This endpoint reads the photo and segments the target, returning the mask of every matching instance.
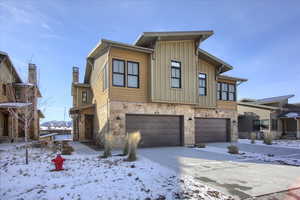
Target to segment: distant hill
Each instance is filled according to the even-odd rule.
[[[41,127],[48,127],[48,128],[50,127],[51,129],[60,128],[60,129],[63,128],[72,128],[72,121],[60,121],[55,120],[51,121],[48,121],[41,124]]]

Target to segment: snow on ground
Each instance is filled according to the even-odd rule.
[[[263,154],[251,152],[239,151],[239,154],[232,154],[228,153],[228,149],[226,148],[215,147],[211,146],[208,146],[204,148],[195,148],[195,149],[203,151],[216,153],[233,156],[234,157],[242,161],[256,161],[254,160],[261,161],[271,163],[282,164],[287,165],[300,166],[300,160],[298,159],[292,158],[288,158],[293,155],[285,156],[275,156],[271,154]]]
[[[140,157],[138,161],[134,162],[128,162],[124,161],[124,157],[114,156],[108,159],[100,159],[97,152],[89,154],[81,152],[68,156],[62,156],[66,159],[64,171],[54,172],[49,171],[54,168],[51,162],[55,155],[48,149],[30,148],[30,156],[28,165],[24,165],[24,147],[0,144],[0,199],[24,199],[39,199],[44,200],[49,199],[53,200],[60,199],[79,199],[83,200],[100,199],[106,200],[131,199],[151,200],[152,199],[216,199],[232,199],[209,187],[203,184],[194,178],[186,176],[182,177],[177,176],[174,172],[155,163],[145,158]],[[9,146],[9,150],[2,150]]]
[[[300,149],[300,140],[274,140],[272,145],[270,146],[275,147],[280,147],[291,148],[295,148]],[[251,144],[251,140],[247,139],[239,139],[238,142],[241,143],[247,144]],[[262,140],[255,140],[255,145],[260,145],[269,146],[271,145],[264,144]]]

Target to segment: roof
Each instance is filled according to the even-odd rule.
[[[258,104],[273,103],[276,102],[280,102],[284,100],[286,100],[292,97],[294,97],[294,95],[286,95],[284,96],[280,96],[267,98],[259,99],[258,99],[254,102]]]
[[[241,82],[245,82],[249,80],[247,79],[235,77],[224,75],[218,75],[218,79],[219,78],[227,80],[232,80]]]
[[[139,35],[137,39],[134,43],[134,45],[141,46],[148,46],[150,45],[158,39],[161,40],[184,40],[199,39],[202,41],[203,41],[212,35],[213,35],[213,31],[209,30],[204,30],[206,31],[182,31],[162,32],[144,32],[140,35]]]
[[[289,112],[280,113],[282,114],[278,115],[279,118],[300,118],[300,111],[287,111]]]
[[[252,107],[263,109],[270,110],[278,110],[281,108],[276,107],[261,105],[256,104],[252,103],[238,102],[238,105]]]
[[[16,69],[13,64],[10,58],[6,52],[0,51],[0,65],[4,59],[5,60],[6,57],[8,61],[10,66],[11,67],[13,72],[17,79],[17,82],[22,82],[22,80],[16,70]]]
[[[14,86],[25,87],[32,87],[35,85],[31,83],[13,83]],[[36,86],[37,90],[37,93],[38,97],[42,97],[39,87]]]
[[[214,63],[212,64],[218,65],[220,70],[219,73],[222,73],[233,69],[233,67],[224,61],[214,56],[206,51],[205,51],[202,49],[198,49],[198,56],[208,61]]]
[[[71,108],[69,111],[70,114],[75,114],[81,111],[82,110],[90,108],[94,108],[95,106],[95,104],[87,104],[89,105],[85,105]]]
[[[108,47],[115,47],[122,48],[130,50],[142,52],[147,53],[151,53],[155,50],[152,49],[138,46],[125,43],[109,40],[105,39],[101,39],[101,40],[92,51],[88,54],[88,58],[94,58],[100,50],[102,50]]]
[[[28,103],[12,102],[7,102],[5,103],[0,103],[0,108],[20,108],[28,106],[32,104],[33,103]]]

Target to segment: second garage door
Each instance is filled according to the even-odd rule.
[[[181,132],[182,122],[181,117],[177,116],[168,116],[146,115],[126,115],[126,130],[128,133],[139,130],[141,132],[142,140],[140,146],[143,147],[168,146],[177,146],[181,145]]]
[[[195,143],[199,143],[218,142],[225,142],[229,141],[229,133],[228,129],[229,125],[229,120],[227,119],[212,119],[196,118],[195,121]]]

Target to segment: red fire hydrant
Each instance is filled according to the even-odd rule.
[[[63,162],[66,160],[59,154],[58,154],[55,159],[52,160],[53,163],[54,161],[55,167],[55,171],[65,170],[63,168]]]

